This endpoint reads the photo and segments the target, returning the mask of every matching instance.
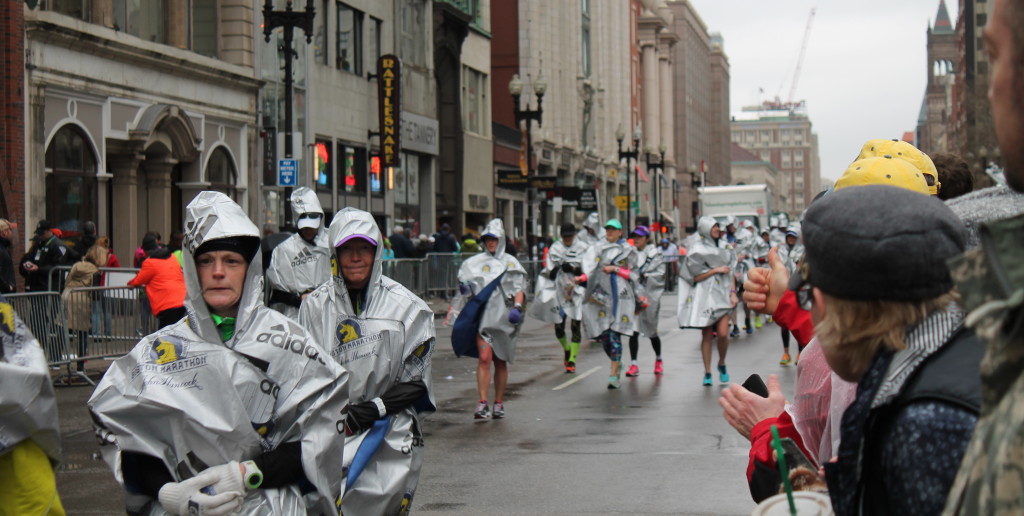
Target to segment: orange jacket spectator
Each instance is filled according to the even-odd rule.
[[[161,247],[149,252],[149,258],[145,259],[138,274],[127,283],[132,286],[145,286],[147,295],[153,315],[160,319],[162,327],[170,315],[184,314],[183,307],[186,291],[182,269],[176,259],[166,248]],[[169,310],[175,310],[162,317],[161,313]],[[181,319],[179,315],[174,321]]]

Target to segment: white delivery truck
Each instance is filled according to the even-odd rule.
[[[771,213],[771,199],[772,195],[769,187],[765,184],[754,184],[750,185],[736,185],[703,187],[699,189],[700,215],[711,216],[722,222],[728,216],[735,216],[737,220],[750,219],[757,227],[763,227],[768,224],[768,218]]]

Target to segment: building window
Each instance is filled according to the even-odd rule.
[[[730,134],[732,134],[732,142],[736,143],[740,143],[742,141],[741,134],[741,133],[737,131],[734,131]]]
[[[167,20],[168,22],[166,0],[113,0],[113,8],[115,27],[139,38],[148,41],[163,43],[167,43]]]
[[[315,155],[316,159],[313,179],[318,192],[332,193],[334,182],[331,172],[333,163],[331,158],[333,150],[332,143],[328,140],[320,140],[318,139],[315,144]]]
[[[426,66],[426,50],[427,46],[425,28],[429,24],[425,18],[425,8],[426,2],[422,0],[399,0],[399,47],[403,63],[422,67]]]
[[[199,54],[211,57],[218,57],[218,19],[217,2],[210,0],[194,0],[192,4],[192,50]]]
[[[753,131],[746,131],[746,142],[751,143],[755,141],[755,132]]]
[[[781,141],[784,142],[788,142],[790,139],[791,131],[788,129],[783,129],[781,132]]]
[[[368,65],[371,69],[375,69],[381,53],[382,20],[370,16],[366,24],[366,33],[367,51]]]
[[[987,21],[987,14],[985,13],[979,13],[976,15],[977,25],[979,27],[983,27],[986,25]]]
[[[769,151],[761,151],[760,153],[760,157],[762,161],[770,161],[771,156],[771,152]]]
[[[82,223],[89,220],[96,220],[98,214],[97,207],[97,187],[96,170],[97,162],[90,143],[86,136],[76,125],[65,125],[55,134],[46,150],[45,157],[45,166],[48,173],[46,179],[46,218],[63,232],[66,243],[73,246],[81,234]]]
[[[802,141],[803,139],[803,130],[801,129],[798,129],[794,130],[794,140],[798,142]]]
[[[367,191],[368,175],[367,156],[366,149],[347,146],[339,142],[338,151],[342,158],[339,162],[339,169],[340,183],[344,188],[338,190],[350,193],[364,193]]]
[[[337,25],[336,42],[337,46],[336,59],[336,65],[338,69],[361,75],[363,70],[362,59],[363,13],[340,2],[337,5]]]
[[[218,147],[213,151],[207,164],[206,177],[210,190],[218,191],[223,193],[232,199],[236,200],[237,173],[235,165],[229,153],[222,147]]]
[[[486,136],[489,123],[487,115],[488,104],[487,93],[487,75],[468,67],[463,66],[462,99],[465,131]]]
[[[322,0],[319,10],[314,20],[314,35],[312,43],[313,50],[314,62],[325,66],[329,64],[328,57],[328,38],[327,15],[329,12],[329,0]]]

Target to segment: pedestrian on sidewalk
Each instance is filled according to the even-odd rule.
[[[299,232],[292,235],[274,248],[271,254],[270,264],[266,272],[267,283],[271,290],[269,306],[289,317],[296,318],[302,300],[312,291],[330,278],[331,268],[331,253],[328,247],[328,232],[324,224],[324,214],[316,193],[308,187],[298,187],[291,193],[290,202]]]
[[[583,314],[584,330],[589,339],[600,341],[611,363],[607,389],[619,389],[622,364],[622,338],[633,334],[637,327],[637,314],[641,309],[638,301],[639,275],[636,271],[638,257],[636,250],[623,239],[622,223],[615,219],[609,219],[604,226],[604,240],[589,247],[583,259],[583,274],[577,277],[577,282],[586,285]]]
[[[665,287],[665,263],[660,249],[651,243],[651,231],[645,226],[641,225],[634,229],[632,233],[637,253],[636,271],[639,276],[640,295],[645,299],[648,306],[639,313],[637,321],[637,330],[630,336],[629,345],[631,364],[626,374],[627,377],[636,377],[639,373],[638,361],[639,339],[641,335],[650,339],[655,356],[654,374],[661,375],[664,371],[661,349],[661,342],[658,332],[658,325],[660,313],[660,303]]]
[[[514,361],[518,334],[525,315],[524,307],[527,279],[525,270],[517,259],[506,252],[506,237],[502,220],[497,217],[489,222],[481,234],[485,250],[462,262],[458,274],[459,296],[471,299],[456,321],[452,336],[452,344],[458,356],[467,355],[478,359],[476,374],[479,401],[474,415],[474,419],[505,418],[504,397],[509,375],[508,365]],[[488,403],[488,393],[493,376],[495,394],[493,412]]]
[[[12,256],[14,231],[13,224],[7,219],[0,218],[0,294],[8,294],[16,292],[16,283],[15,270]]]
[[[143,242],[145,257],[139,272],[127,284],[135,287],[144,286],[151,312],[158,322],[158,328],[163,328],[176,322],[187,314],[184,305],[186,294],[185,281],[181,266],[168,249],[158,244],[154,238],[148,236]]]
[[[77,341],[77,372],[84,372],[85,361],[81,358],[88,354],[88,339],[90,334],[94,329],[98,332],[100,328],[93,328],[92,314],[94,309],[94,292],[73,290],[79,288],[96,286],[99,282],[99,267],[104,266],[108,258],[107,249],[99,245],[95,244],[87,250],[83,259],[73,265],[66,278],[62,299],[67,310],[67,322],[68,328]]]
[[[347,472],[342,486],[341,512],[347,515],[399,514],[407,509],[417,487],[424,450],[421,419],[435,410],[431,386],[431,358],[435,342],[433,313],[426,303],[402,285],[382,274],[383,237],[371,213],[353,208],[346,208],[336,213],[331,223],[328,237],[337,265],[335,275],[307,296],[299,311],[298,320],[333,358],[347,370],[350,378],[344,443]]]
[[[737,290],[732,272],[737,262],[735,252],[718,244],[723,236],[718,224],[713,217],[703,216],[698,221],[698,237],[693,240],[680,268],[680,286],[678,316],[680,328],[700,328],[702,333],[701,351],[705,369],[703,386],[712,386],[711,362],[713,341],[717,340],[719,359],[717,367],[721,384],[729,383],[729,376],[725,361],[729,343],[729,314],[737,304]]]
[[[342,476],[343,442],[337,435],[344,426],[349,374],[326,354],[301,326],[278,312],[264,306],[259,231],[238,205],[221,192],[202,192],[185,208],[184,273],[188,283],[187,317],[142,339],[129,353],[113,362],[88,402],[101,442],[102,455],[126,490],[125,501],[128,514],[273,514],[277,515],[336,514]]]

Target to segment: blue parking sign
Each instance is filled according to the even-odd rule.
[[[298,165],[298,160],[294,159],[280,159],[278,165],[278,186],[295,186],[296,182]]]

